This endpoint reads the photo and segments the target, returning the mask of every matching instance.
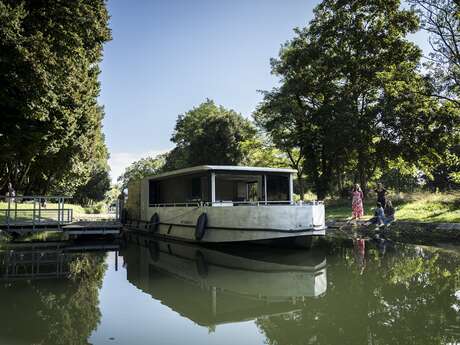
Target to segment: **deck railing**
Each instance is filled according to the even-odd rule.
[[[72,222],[73,218],[73,208],[65,208],[65,200],[69,199],[68,197],[60,196],[0,196],[0,225],[5,226],[8,230],[12,227],[18,227],[25,226],[34,228],[48,225],[59,226]],[[47,208],[49,203],[53,204],[53,208]]]
[[[261,206],[280,205],[305,206],[309,206],[323,204],[323,201],[296,202],[286,201],[221,201],[217,202],[197,202],[175,203],[168,203],[150,204],[149,207],[209,207],[211,206],[216,207],[239,206]]]

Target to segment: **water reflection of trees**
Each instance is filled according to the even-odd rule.
[[[92,253],[90,254],[75,254],[69,262],[69,269],[70,273],[68,277],[50,280],[33,280],[4,283],[0,288],[0,321],[3,330],[0,335],[0,342],[5,341],[12,344],[21,343],[46,344],[88,344],[87,340],[100,321],[99,298],[98,294],[106,268],[104,253]]]
[[[328,293],[320,299],[313,300],[291,317],[275,316],[257,320],[258,327],[265,333],[268,343],[273,345],[300,344],[439,344],[457,343],[460,341],[459,315],[459,300],[455,294],[460,288],[460,256],[454,255],[424,247],[399,247],[391,253],[385,253],[377,248],[368,249],[364,258],[366,267],[363,272],[361,258],[354,247],[331,248],[331,256],[328,260]]]

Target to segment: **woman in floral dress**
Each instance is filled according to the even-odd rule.
[[[352,218],[355,219],[359,219],[364,216],[363,201],[363,193],[359,185],[360,184],[355,184],[355,185],[352,191]]]

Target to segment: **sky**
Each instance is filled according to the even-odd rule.
[[[191,109],[208,98],[249,118],[262,97],[258,90],[269,90],[276,86],[277,80],[270,72],[270,58],[277,57],[281,44],[294,37],[293,28],[306,26],[313,16],[313,9],[320,1],[313,0],[115,0],[107,0],[113,39],[104,46],[104,58],[101,64],[101,94],[98,101],[105,107],[104,131],[110,155],[111,176],[114,182],[129,164],[141,158],[164,152],[174,147],[170,140],[177,116]],[[421,33],[412,38],[425,49],[426,39]]]

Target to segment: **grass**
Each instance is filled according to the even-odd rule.
[[[33,203],[23,202],[25,203],[17,203],[17,219],[31,220],[32,216]],[[53,218],[57,217],[57,211],[50,211],[53,210],[57,210],[59,204],[51,203],[47,203],[46,208],[41,208],[42,217],[44,218],[48,217]],[[74,218],[88,213],[86,209],[79,205],[69,204],[64,204],[64,209],[72,209]],[[6,211],[5,211],[8,207],[8,203],[4,202],[0,202],[0,222],[6,220]],[[12,209],[12,217],[14,213],[14,203],[10,206]],[[38,213],[38,205],[36,205],[36,213]]]
[[[455,223],[460,222],[460,192],[454,192],[450,193],[420,193],[393,195],[389,197],[396,208],[396,219],[403,221],[436,222],[440,222]],[[342,199],[340,200],[326,200],[326,218],[329,220],[343,220],[351,217],[351,200]],[[364,219],[370,218],[373,214],[373,210],[376,200],[373,198],[364,200],[365,215]]]

